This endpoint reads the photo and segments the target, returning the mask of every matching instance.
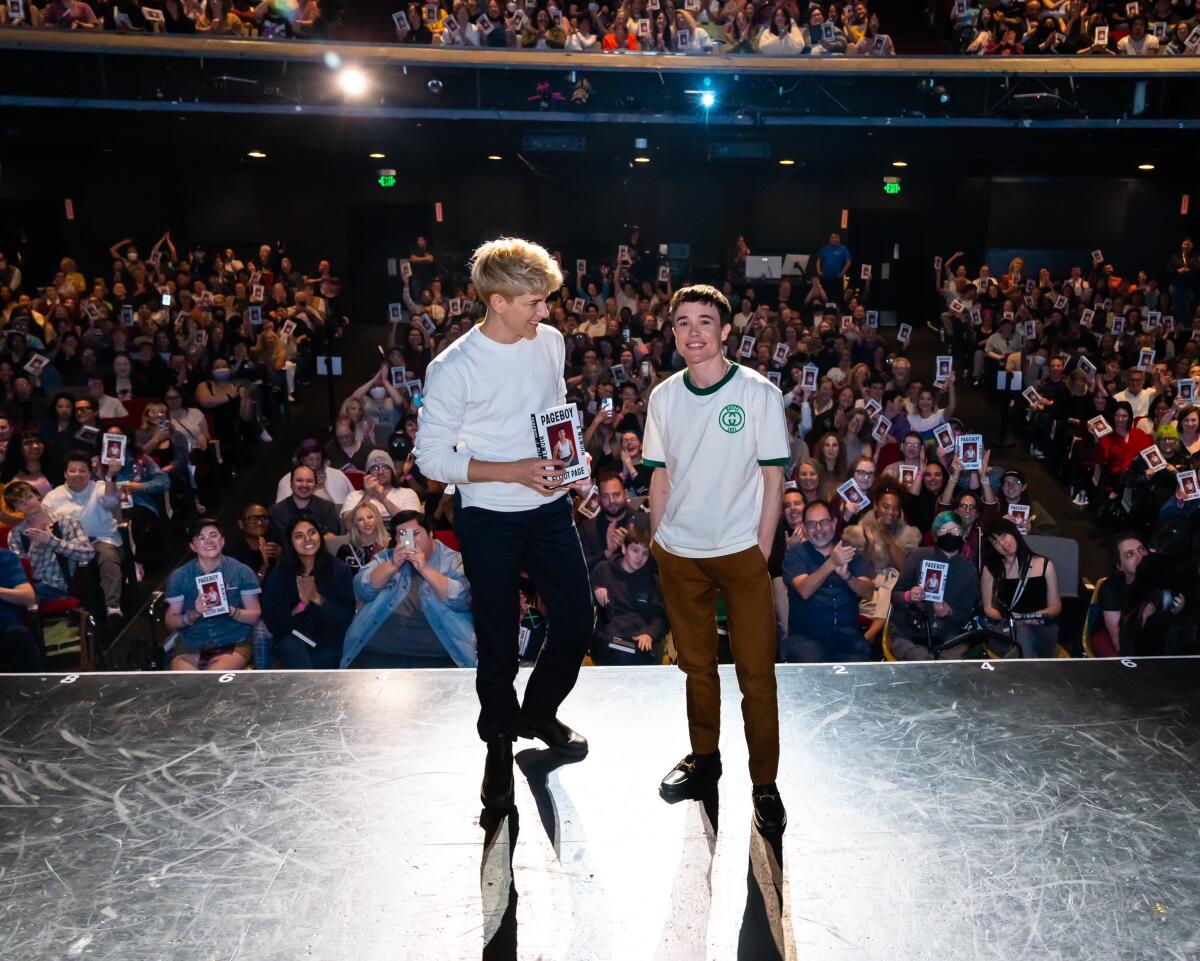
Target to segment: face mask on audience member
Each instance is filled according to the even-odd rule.
[[[940,514],[935,518],[932,527],[935,534],[934,542],[939,549],[948,554],[954,554],[962,549],[964,541],[961,521],[955,513],[946,511]]]
[[[376,400],[382,400],[386,393],[385,388],[381,386],[375,386],[370,389],[369,393],[372,398]]]

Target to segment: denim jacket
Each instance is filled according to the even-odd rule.
[[[420,592],[422,610],[435,634],[458,667],[475,667],[477,662],[475,633],[470,608],[470,590],[459,553],[436,541],[428,564],[451,580],[446,601],[442,601],[427,582],[421,581]],[[401,603],[410,590],[413,573],[411,564],[405,564],[383,588],[374,588],[371,583],[372,572],[381,564],[390,560],[392,549],[381,550],[354,578],[355,594],[363,603],[346,633],[341,668],[347,668]]]
[[[139,482],[146,486],[142,489],[131,494],[134,506],[142,506],[158,516],[160,502],[157,496],[167,491],[170,486],[170,477],[147,455],[139,455],[128,457],[115,478],[117,485],[130,482]],[[132,437],[128,442],[132,446]]]

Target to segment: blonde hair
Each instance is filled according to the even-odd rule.
[[[562,286],[563,280],[560,269],[547,250],[539,245],[518,238],[502,237],[479,247],[471,257],[471,282],[475,285],[480,300],[486,303],[492,294],[499,294],[509,300],[527,293],[549,294]]]
[[[391,539],[378,507],[374,503],[367,501],[362,501],[352,510],[349,526],[349,538],[352,546],[359,549],[369,546],[373,546],[380,549],[385,548],[389,545]],[[356,525],[357,515],[363,511],[369,511],[374,513],[377,521],[376,533],[373,545],[364,544]]]

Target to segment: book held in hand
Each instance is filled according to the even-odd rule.
[[[945,453],[955,450],[956,446],[956,440],[952,426],[946,422],[934,429],[934,437],[940,452]]]
[[[899,343],[907,345],[911,336],[912,329],[911,324],[903,323],[899,325],[897,337]]]
[[[883,444],[888,436],[891,429],[891,421],[885,416],[880,415],[872,430],[871,436],[878,444]]]
[[[1181,402],[1189,404],[1194,403],[1196,395],[1196,380],[1191,378],[1181,378],[1177,383],[1178,398]]]
[[[1111,433],[1113,429],[1106,419],[1103,415],[1097,415],[1087,421],[1087,428],[1097,440]]]
[[[898,466],[898,471],[900,484],[908,489],[916,479],[918,472],[918,466],[901,463]]]
[[[111,463],[124,464],[126,455],[127,437],[122,434],[105,434],[102,451],[101,462],[107,464]]]
[[[861,511],[870,506],[870,500],[854,478],[852,478],[842,483],[836,491],[846,504],[856,511]]]
[[[230,610],[222,572],[218,571],[210,574],[205,574],[195,577],[197,589],[203,601],[203,616],[206,618],[223,614],[228,614]]]
[[[963,470],[982,470],[983,447],[982,436],[978,434],[964,434],[957,439],[959,460]]]
[[[949,566],[948,563],[931,560],[926,560],[921,562],[920,575],[920,585],[924,594],[924,601],[933,603],[944,602],[945,589]]]
[[[590,478],[590,469],[582,447],[582,420],[578,406],[574,404],[565,404],[531,415],[537,456],[544,460],[556,459],[564,462],[565,468],[560,486],[566,486]]]
[[[1197,479],[1197,472],[1193,470],[1179,472],[1176,476],[1179,492],[1182,499],[1186,501],[1200,500],[1200,484]]]
[[[1167,463],[1165,458],[1160,449],[1156,446],[1151,446],[1142,450],[1140,454],[1146,465],[1148,474],[1153,474],[1167,467]]]

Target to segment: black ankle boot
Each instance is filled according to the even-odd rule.
[[[481,790],[481,800],[484,807],[490,810],[508,810],[514,806],[514,791],[512,739],[502,735],[487,742],[487,754]]]

